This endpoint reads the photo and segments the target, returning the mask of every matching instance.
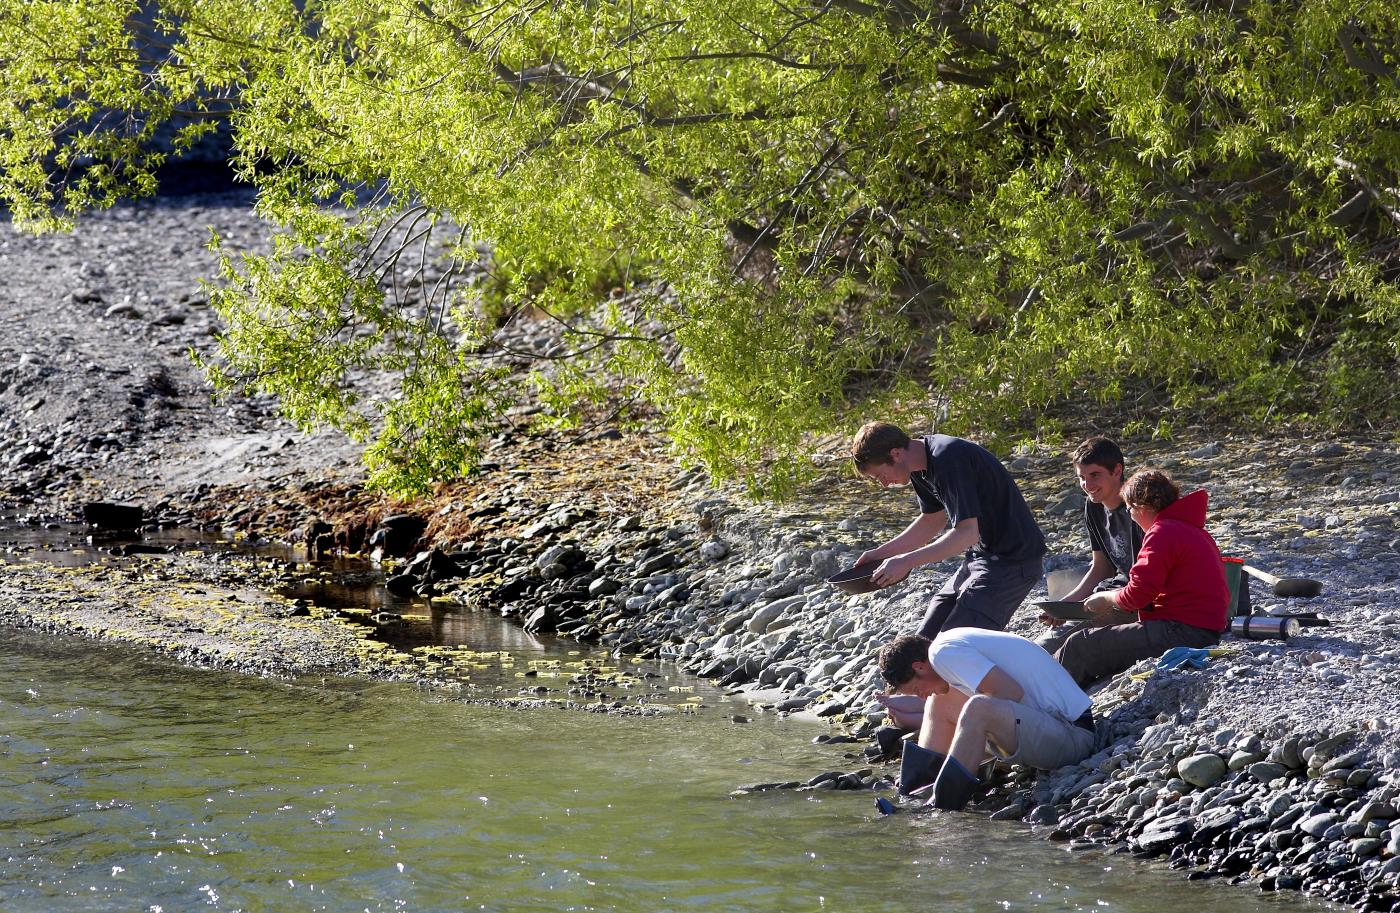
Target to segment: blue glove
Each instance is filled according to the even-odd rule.
[[[1156,665],[1158,669],[1174,670],[1186,667],[1197,669],[1204,668],[1209,658],[1209,650],[1202,648],[1194,648],[1179,646],[1170,649],[1163,654]]]

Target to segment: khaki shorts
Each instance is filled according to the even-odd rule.
[[[1079,762],[1093,753],[1096,741],[1096,733],[1024,704],[1013,702],[1017,730],[1017,749],[1009,754],[991,743],[998,756],[1010,762],[1043,770],[1050,770]]]

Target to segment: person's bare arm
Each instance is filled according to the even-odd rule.
[[[872,581],[882,586],[898,582],[919,566],[938,562],[966,551],[977,543],[980,535],[977,518],[969,518],[959,522],[957,526],[945,531],[941,536],[924,546],[909,552],[887,558],[872,574]]]
[[[942,511],[931,513],[922,513],[917,517],[900,533],[882,545],[864,552],[857,559],[857,565],[877,560],[882,560],[914,550],[932,541],[946,525],[947,513]]]
[[[977,692],[992,697],[1019,702],[1024,696],[1024,690],[1016,680],[998,666],[993,666],[985,675],[977,687]]]
[[[925,700],[913,695],[891,694],[880,692],[875,695],[875,699],[887,712],[890,717],[900,728],[916,730],[921,728],[925,709]]]

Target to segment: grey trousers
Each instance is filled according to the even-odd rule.
[[[965,557],[958,569],[931,599],[928,609],[917,632],[925,637],[934,638],[939,632],[959,627],[973,627],[991,630],[1003,630],[1016,610],[1041,578],[1043,565],[1041,558],[1015,563],[989,562],[984,559]]]
[[[1055,657],[1081,687],[1102,678],[1121,672],[1140,660],[1159,656],[1172,647],[1206,648],[1219,643],[1221,632],[1207,630],[1180,622],[1163,620],[1082,628],[1071,633],[1055,653]]]
[[[1052,655],[1060,649],[1069,638],[1078,632],[1095,628],[1133,623],[1137,618],[1136,613],[1128,613],[1117,611],[1106,617],[1096,617],[1082,620],[1068,621],[1051,628],[1034,641]]]

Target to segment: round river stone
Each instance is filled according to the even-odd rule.
[[[1220,782],[1228,771],[1227,763],[1218,755],[1211,753],[1204,753],[1186,757],[1179,762],[1177,772],[1181,779],[1198,788],[1208,788]]]

